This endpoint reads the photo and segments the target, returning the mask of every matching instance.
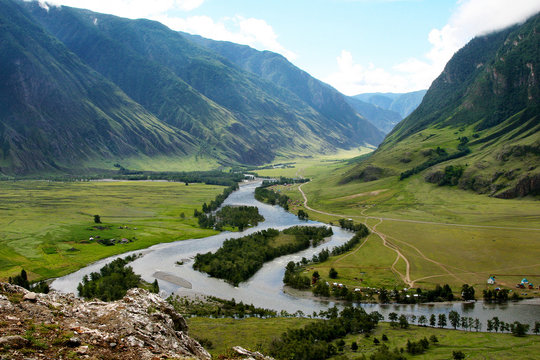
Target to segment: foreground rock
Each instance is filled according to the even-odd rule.
[[[19,359],[35,358],[40,359],[82,358],[93,359],[158,359],[162,358],[175,359],[210,359],[209,353],[196,341],[188,336],[186,323],[183,317],[159,296],[140,289],[131,289],[122,300],[113,302],[85,301],[70,294],[53,293],[47,294],[33,294],[18,286],[0,283],[0,358]]]

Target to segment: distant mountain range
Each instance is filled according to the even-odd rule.
[[[296,67],[281,55],[268,51],[258,51],[246,46],[224,41],[217,41],[185,33],[181,33],[187,38],[200,45],[217,53],[241,68],[265,79],[276,85],[290,90],[317,110],[330,117],[335,117],[345,113],[351,120],[356,116],[348,111],[344,112],[348,108],[347,104],[356,112],[386,134],[391,131],[394,126],[411,112],[419,105],[426,90],[400,94],[363,94],[351,97],[344,96],[332,87],[312,77],[307,73]],[[389,100],[385,102],[380,99]]]
[[[427,91],[426,89],[417,91],[405,93],[366,93],[353,96],[354,99],[361,100],[382,109],[392,111],[398,113],[403,118],[405,118],[413,112],[420,104]]]
[[[159,23],[147,20],[130,20],[79,9],[51,6],[46,10],[36,2],[0,0],[0,65],[3,70],[0,91],[5,97],[0,106],[0,172],[7,174],[23,174],[47,171],[65,171],[109,167],[114,163],[125,165],[163,163],[165,167],[181,158],[205,159],[219,165],[260,164],[272,161],[277,156],[306,156],[382,142],[383,133],[355,111],[337,91],[290,64],[282,56],[268,52],[261,52],[245,47],[245,60],[234,60],[193,40],[191,36],[173,31]],[[244,64],[264,59],[258,69]]]
[[[540,13],[524,23],[492,34],[475,38],[453,56],[442,73],[433,83],[425,95],[421,104],[415,111],[396,126],[369,160],[358,165],[343,178],[343,182],[372,180],[387,176],[399,176],[403,179],[420,174],[429,182],[469,189],[503,198],[540,194],[540,81],[538,77],[540,58]]]

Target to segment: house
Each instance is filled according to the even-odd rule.
[[[491,285],[495,284],[495,279],[492,275],[487,281],[487,284]]]

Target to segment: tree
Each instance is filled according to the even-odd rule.
[[[437,339],[436,335],[431,335],[430,337],[430,341],[433,343],[437,343],[438,341],[438,337]]]
[[[407,329],[409,326],[409,324],[406,316],[402,314],[402,315],[399,316],[399,324],[400,328]]]
[[[94,223],[101,223],[100,215],[94,215]]]
[[[312,276],[312,283],[316,283],[320,278],[320,273],[319,275],[318,271],[314,271],[313,275]]]
[[[421,315],[418,319],[418,324],[421,326],[425,326],[427,323],[427,319],[425,315]]]
[[[475,291],[473,287],[468,285],[469,284],[464,284],[462,287],[461,295],[462,295],[463,300],[467,301],[470,300],[474,300]]]
[[[540,332],[540,322],[538,321],[536,321],[534,327],[533,331],[537,336]]]
[[[477,333],[480,329],[481,330],[482,325],[479,319],[477,318],[475,318],[474,323],[474,327]]]
[[[354,340],[351,344],[351,349],[352,351],[356,351],[358,350],[358,346],[356,342]]]
[[[492,318],[493,324],[493,329],[497,332],[498,332],[500,324],[500,322],[499,318],[495,316],[495,317]]]
[[[398,314],[394,312],[390,312],[388,316],[392,327],[397,327],[397,322],[396,322],[398,319]]]
[[[433,314],[431,314],[429,322],[431,327],[435,327],[436,325],[436,316]]]
[[[456,360],[460,360],[465,359],[465,354],[461,351],[453,351],[452,356],[453,354],[453,359]]]
[[[521,337],[525,336],[529,329],[529,325],[527,324],[523,324],[517,321],[516,321],[510,326],[512,334],[515,336]]]
[[[384,334],[382,334],[382,340],[384,341],[388,341],[388,337]]]
[[[379,290],[379,301],[382,303],[388,303],[390,299],[389,300],[388,291],[386,289],[382,288],[380,289]]]
[[[438,317],[438,324],[437,322],[439,328],[445,327],[447,325],[447,321],[446,316],[445,314],[439,314]]]
[[[156,278],[152,284],[151,291],[152,292],[158,294],[160,290],[159,285],[157,280]]]
[[[448,318],[449,320],[454,329],[457,329],[457,327],[460,323],[460,314],[453,310],[449,312]]]
[[[306,212],[301,209],[299,210],[297,215],[300,220],[305,220],[307,221],[309,217],[309,216]]]
[[[329,277],[333,279],[336,279],[338,276],[338,272],[332,267],[329,271]]]

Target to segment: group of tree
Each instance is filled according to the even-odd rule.
[[[238,184],[239,183],[233,183],[235,184],[229,186],[225,188],[221,194],[216,195],[215,199],[213,200],[208,204],[205,202],[202,206],[202,212],[206,214],[216,210],[220,207],[228,196],[233,192],[239,189]],[[199,211],[195,210],[194,216],[198,218],[198,212]]]
[[[493,289],[486,289],[488,290],[483,290],[483,297],[484,301],[489,302],[504,302],[508,301],[509,290],[507,289],[501,289],[497,290]],[[519,298],[519,297],[515,292],[514,294]]]
[[[341,339],[350,334],[368,334],[375,329],[382,316],[376,312],[369,314],[363,309],[358,307],[347,306],[340,313],[335,307],[328,310],[326,320],[314,322],[307,325],[299,329],[290,329],[283,333],[280,338],[275,340],[270,344],[269,353],[272,357],[285,359],[298,360],[302,359],[323,360],[337,354],[337,348],[332,342],[337,339]]]
[[[103,301],[112,301],[120,299],[124,297],[129,289],[137,287],[141,287],[146,288],[151,291],[157,293],[159,292],[159,286],[157,280],[150,284],[145,283],[138,274],[135,274],[131,266],[127,266],[128,263],[136,259],[141,255],[131,255],[124,258],[120,258],[116,259],[102,267],[98,272],[92,272],[90,276],[86,275],[83,277],[82,282],[77,285],[78,295],[87,299],[97,298]]]
[[[289,210],[289,206],[288,204],[290,199],[287,195],[279,193],[265,187],[256,187],[254,195],[255,199],[261,202],[267,203],[271,205],[278,205],[285,209],[285,210]]]
[[[292,235],[291,240],[283,244],[275,246],[272,241],[279,236],[280,232],[274,229],[268,229],[237,239],[228,239],[223,244],[215,253],[197,254],[193,265],[194,269],[205,272],[214,277],[224,279],[235,286],[248,279],[258,271],[264,263],[272,260],[277,257],[284,255],[294,253],[306,249],[313,243],[318,243],[325,237],[332,235],[332,230],[328,227],[295,227],[282,231],[286,235]]]
[[[27,272],[23,268],[20,273],[12,278],[13,277],[8,277],[8,282],[11,284],[17,285],[34,292],[43,293],[49,293],[50,289],[49,285],[43,281],[32,283],[28,280]]]
[[[478,318],[467,317],[465,316],[460,316],[458,312],[454,311],[451,311],[447,314],[443,313],[439,314],[431,314],[430,316],[422,315],[419,316],[413,315],[408,316],[403,314],[399,315],[392,311],[388,316],[388,318],[392,327],[408,328],[410,324],[416,324],[420,326],[426,326],[443,328],[447,326],[449,322],[454,329],[460,328],[471,332],[473,328],[477,332],[481,330],[482,324]]]
[[[521,323],[518,321],[514,321],[513,323],[509,323],[502,321],[497,317],[493,317],[493,318],[487,321],[487,331],[489,332],[493,331],[497,332],[501,331],[502,332],[511,332],[515,336],[521,337],[526,335],[530,329],[530,325]],[[537,334],[540,332],[540,322],[535,322],[535,326],[533,330],[534,333]]]
[[[204,300],[196,299],[191,299],[187,297],[181,297],[177,295],[172,295],[167,298],[167,302],[173,306],[178,312],[186,316],[193,316],[219,318],[241,318],[250,317],[269,318],[276,317],[280,314],[274,310],[256,307],[252,304],[245,304],[241,301],[237,303],[234,298],[230,300],[223,299],[211,296],[206,297]]]
[[[443,148],[438,147],[432,152],[435,156],[413,168],[405,171],[400,174],[400,180],[405,179],[426,169],[440,163],[450,160],[462,157],[468,155],[471,151],[467,145],[468,139],[465,137],[467,141],[463,143],[463,140],[460,140],[460,144],[458,146],[458,151],[450,154]],[[451,173],[447,179],[452,180],[448,183],[440,184],[441,185],[453,185],[454,179],[457,184],[457,181],[463,172],[462,169],[452,169]],[[459,172],[459,177],[455,180],[455,176],[457,175],[456,171]]]
[[[297,212],[298,219],[307,221],[309,218],[309,214],[303,210],[301,209]]]
[[[213,228],[217,230],[221,230],[226,226],[236,227],[241,231],[250,226],[256,226],[260,221],[264,221],[264,217],[259,212],[257,207],[253,206],[225,206],[218,211],[217,211],[215,215],[197,212],[199,226],[203,228]]]

